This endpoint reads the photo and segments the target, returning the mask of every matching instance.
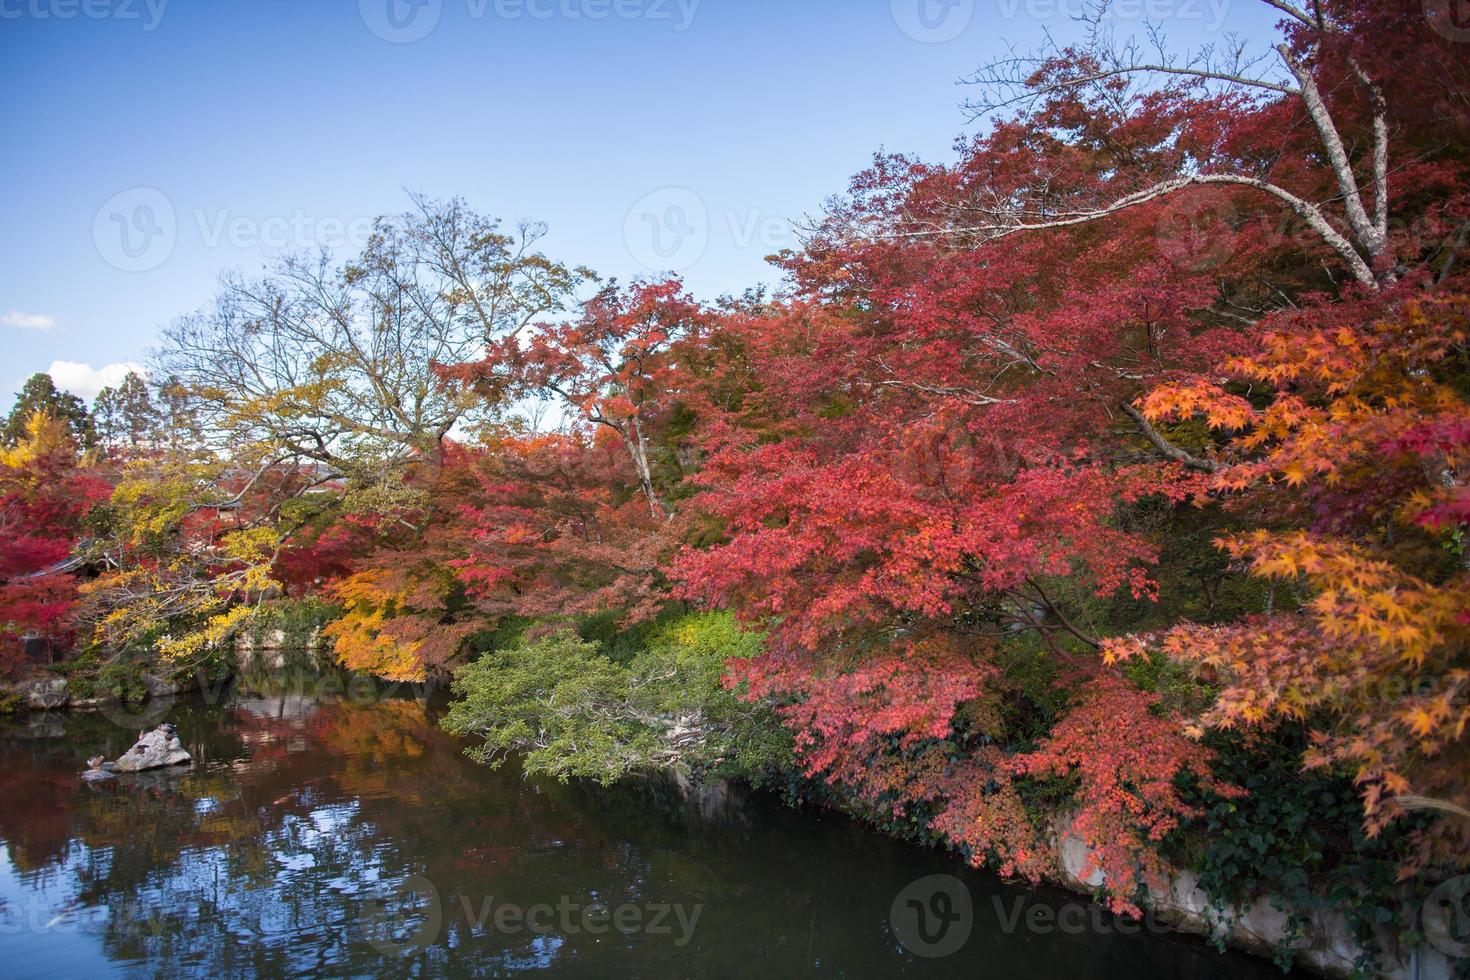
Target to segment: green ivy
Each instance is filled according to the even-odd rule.
[[[1408,825],[1368,839],[1362,831],[1362,801],[1351,780],[1335,772],[1303,772],[1300,760],[1307,738],[1301,729],[1288,729],[1251,744],[1238,735],[1215,733],[1206,738],[1218,755],[1214,770],[1221,780],[1246,790],[1246,796],[1230,799],[1196,786],[1189,787],[1185,798],[1204,812],[1163,841],[1164,852],[1177,864],[1197,870],[1200,888],[1210,896],[1217,924],[1226,926],[1226,907],[1242,908],[1268,894],[1288,917],[1288,935],[1278,947],[1276,960],[1285,970],[1293,960],[1293,946],[1315,913],[1333,908],[1341,912],[1366,955],[1357,965],[1358,975],[1372,976],[1383,930],[1398,942],[1412,944],[1416,936],[1404,913],[1415,906],[1397,879],[1397,871],[1407,856]]]

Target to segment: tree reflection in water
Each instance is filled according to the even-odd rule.
[[[378,697],[375,688],[294,688],[288,683],[266,694],[227,693],[210,704],[182,698],[168,710],[197,765],[88,784],[78,778],[88,755],[120,755],[137,735],[94,715],[24,719],[3,734],[0,803],[0,960],[7,975],[92,975],[109,971],[223,977],[500,975],[550,967],[561,975],[672,975],[1025,976],[1278,976],[1258,962],[1219,955],[1196,941],[1087,932],[1081,935],[1004,933],[995,925],[994,900],[1066,901],[1060,897],[1012,890],[982,875],[966,875],[976,907],[976,930],[962,951],[939,961],[914,957],[899,947],[887,919],[894,896],[917,876],[956,869],[953,860],[879,838],[839,818],[783,809],[769,801],[735,801],[713,813],[683,802],[666,786],[643,784],[610,789],[524,779],[513,767],[491,772],[464,759],[464,744],[438,729],[436,707],[411,697]],[[634,906],[649,925],[659,906],[698,915],[691,934],[666,910],[667,932],[582,929],[581,912]],[[397,894],[415,874],[433,883],[440,923],[400,953],[393,950],[430,912],[430,902]],[[554,910],[539,932],[520,920],[497,926],[495,914],[506,903]]]

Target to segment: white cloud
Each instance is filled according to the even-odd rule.
[[[110,364],[96,370],[89,364],[59,360],[53,362],[47,372],[51,376],[56,387],[89,400],[94,399],[103,387],[118,386],[129,373],[147,374],[143,368],[134,362],[125,362]]]
[[[55,325],[55,318],[49,315],[28,313],[13,310],[0,315],[0,326],[29,330],[48,331]]]

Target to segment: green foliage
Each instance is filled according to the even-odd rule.
[[[125,701],[142,699],[148,695],[148,689],[143,680],[146,666],[136,659],[122,655],[101,659],[97,648],[90,648],[81,655],[54,668],[66,678],[69,695],[75,699],[114,698]]]
[[[496,650],[457,672],[455,687],[464,700],[454,704],[442,724],[452,733],[479,736],[484,741],[470,752],[471,756],[498,767],[509,752],[524,751],[526,772],[551,774],[563,779],[574,776],[596,778],[608,784],[631,771],[652,749],[651,738],[627,713],[629,691],[625,672],[601,654],[598,647],[566,631],[549,637]]]
[[[264,605],[254,614],[249,629],[250,636],[257,644],[278,630],[282,633],[282,646],[289,649],[303,648],[311,644],[322,627],[340,616],[342,611],[336,606],[316,596],[278,600]]]
[[[1156,709],[1162,713],[1190,716],[1209,706],[1216,694],[1215,689],[1201,683],[1191,667],[1168,658],[1159,652],[1130,662],[1123,667],[1123,674],[1134,684],[1142,690],[1161,695]]]
[[[99,660],[96,649],[90,647],[62,663],[53,665],[50,670],[66,678],[69,695],[75,699],[85,699],[97,696],[106,689],[99,682],[99,676],[104,666],[104,662]]]
[[[136,661],[127,659],[117,659],[105,663],[95,676],[93,696],[110,697],[125,701],[134,701],[146,699],[150,691],[143,680],[144,665]]]
[[[94,643],[73,650],[70,657],[47,667],[51,673],[66,680],[69,695],[73,700],[114,699],[126,702],[147,700],[153,695],[151,686],[160,680],[174,684],[177,689],[187,690],[199,683],[213,683],[237,672],[242,666],[232,645],[220,645],[203,651],[186,663],[172,662],[160,657],[155,647],[141,644],[117,650]]]
[[[533,623],[528,619],[512,615],[508,615],[495,622],[493,626],[472,633],[465,639],[465,649],[475,658],[491,651],[517,643]]]
[[[1064,713],[1067,703],[1067,692],[1057,684],[1059,670],[1055,661],[1034,634],[1022,634],[1003,643],[999,648],[997,661],[1001,672],[1000,684],[1005,685],[1005,694],[998,706],[1002,727],[995,733],[1004,744],[1016,746],[1030,746],[1046,734],[1054,720]]]
[[[1150,572],[1159,585],[1158,597],[1133,597],[1121,592],[1103,599],[1086,594],[1084,582],[1074,587],[1081,618],[1103,636],[1159,629],[1184,621],[1207,624],[1230,621],[1242,615],[1266,611],[1271,601],[1269,585],[1232,567],[1228,556],[1213,544],[1215,540],[1243,529],[1240,517],[1219,506],[1178,507],[1154,496],[1120,507],[1119,525],[1129,530],[1147,534],[1158,549],[1158,562]],[[1276,596],[1277,605],[1289,605],[1287,596]]]
[[[117,387],[104,387],[95,397],[91,415],[92,424],[99,445],[111,450],[136,450],[141,447],[162,444],[161,416],[153,404],[146,381],[139,374],[130,372]]]
[[[1413,943],[1413,924],[1400,920],[1405,909],[1418,909],[1398,882],[1398,871],[1408,855],[1407,836],[1413,827],[1400,827],[1369,840],[1362,831],[1362,804],[1350,780],[1335,772],[1301,770],[1302,732],[1283,730],[1276,739],[1247,742],[1236,736],[1210,735],[1209,742],[1218,754],[1214,769],[1221,779],[1247,790],[1247,796],[1230,800],[1208,791],[1192,790],[1192,802],[1203,810],[1203,816],[1180,827],[1162,845],[1172,859],[1199,872],[1199,886],[1210,895],[1218,922],[1224,926],[1225,906],[1240,908],[1267,894],[1289,915],[1288,936],[1277,949],[1277,962],[1286,969],[1292,960],[1292,944],[1310,924],[1313,914],[1333,908],[1343,913],[1363,949],[1375,950],[1375,929],[1398,922],[1407,929],[1397,938]],[[1359,974],[1372,975],[1373,962],[1358,963]]]
[[[82,400],[74,395],[58,390],[49,374],[37,373],[26,381],[0,432],[0,445],[15,446],[25,433],[28,420],[38,412],[65,422],[78,445],[88,449],[95,443],[95,434],[91,416]]]
[[[621,623],[624,618],[623,610],[613,609],[580,618],[576,621],[575,631],[582,639],[599,647],[604,654],[616,663],[625,665],[646,648],[652,635],[660,626],[655,622],[644,622],[625,626]]]
[[[669,622],[653,634],[646,649],[631,661],[630,672],[648,680],[657,710],[666,715],[705,717],[711,735],[695,774],[741,779],[758,786],[779,778],[791,762],[790,733],[776,718],[768,706],[741,701],[722,685],[727,661],[753,659],[760,651],[763,639],[759,634],[740,630],[731,612],[687,614]]]
[[[606,656],[601,645],[565,631],[495,649],[456,672],[455,689],[461,697],[443,721],[449,731],[483,739],[469,754],[492,765],[499,765],[508,753],[524,753],[525,771],[564,779],[589,778],[608,784],[626,776],[671,770],[696,782],[719,778],[742,778],[757,784],[775,777],[790,758],[789,736],[765,707],[739,702],[721,683],[726,659],[752,657],[759,649],[760,637],[740,631],[729,614],[685,615],[651,630],[645,647],[622,664]]]

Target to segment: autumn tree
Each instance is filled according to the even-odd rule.
[[[95,436],[91,418],[84,402],[76,395],[58,390],[48,373],[36,373],[25,382],[7,418],[0,438],[6,446],[14,446],[29,437],[32,419],[38,413],[63,422],[68,428],[74,444],[83,449],[90,447]]]
[[[414,457],[435,455],[456,425],[469,421],[484,403],[478,395],[440,382],[434,366],[469,361],[486,343],[516,332],[569,302],[583,275],[549,259],[535,248],[545,229],[526,222],[507,234],[495,220],[473,213],[460,201],[439,203],[415,196],[415,211],[379,220],[364,252],[337,265],[329,255],[286,258],[264,279],[227,278],[213,306],[166,329],[158,357],[160,369],[193,398],[207,437],[217,444],[263,443],[274,446],[279,457],[340,469],[362,469],[361,480],[379,480]]]
[[[689,375],[678,355],[697,349],[710,321],[710,314],[685,293],[677,280],[636,284],[625,290],[611,283],[582,305],[580,318],[556,325],[544,324],[523,334],[515,331],[489,346],[484,359],[455,367],[449,374],[510,395],[554,400],[570,429],[605,429],[628,455],[649,510],[656,517],[671,513],[655,484],[651,428],[666,419],[681,397],[681,386]]]
[[[651,511],[625,447],[614,434],[578,433],[505,434],[484,442],[466,471],[475,482],[475,491],[463,501],[459,514],[466,535],[467,553],[453,563],[458,575],[483,609],[490,613],[565,623],[578,617],[613,612],[631,622],[654,617],[666,602],[664,561],[680,545],[684,522]]]
[[[1096,36],[1091,45],[982,71],[980,108],[1016,110],[961,146],[959,161],[944,167],[901,156],[880,156],[787,261],[794,294],[780,309],[735,321],[757,380],[741,403],[707,429],[699,508],[725,530],[714,547],[684,552],[676,565],[685,598],[735,608],[771,632],[766,652],[736,672],[760,696],[783,698],[807,768],[877,812],[931,813],[929,828],[1008,870],[1035,874],[1036,847],[1017,826],[1027,785],[1096,765],[1099,793],[1080,788],[1072,823],[1108,864],[1106,887],[1126,906],[1151,839],[1190,815],[1186,803],[1159,788],[1208,768],[1209,756],[1187,737],[1190,706],[1144,698],[1097,656],[1112,610],[1166,602],[1182,587],[1158,568],[1162,528],[1145,513],[1183,523],[1232,464],[1228,445],[1138,401],[1157,385],[1189,384],[1268,345],[1277,323],[1300,312],[1326,332],[1329,315],[1392,317],[1409,290],[1455,267],[1454,231],[1465,214],[1462,144],[1436,143],[1419,106],[1437,90],[1462,121],[1465,74],[1445,42],[1415,11],[1370,3],[1333,3],[1305,13],[1287,3],[1275,68],[1216,50],[1201,60],[1146,57]],[[1147,766],[1117,744],[1084,761],[1071,733],[1095,729],[1101,691],[1115,691],[1103,716],[1151,736]],[[1039,703],[1050,733],[1032,734],[1000,707],[1021,695]],[[1232,510],[1227,517],[1247,532],[1263,515]],[[1393,59],[1374,49],[1381,29],[1393,36]],[[1040,684],[1012,668],[1043,662]],[[1440,709],[1436,738],[1458,715]],[[1407,584],[1385,578],[1377,588],[1400,594]]]
[[[446,377],[482,391],[536,405],[550,405],[561,431],[544,433],[520,418],[486,430],[473,455],[461,456],[478,488],[460,510],[470,536],[469,554],[453,564],[479,605],[492,613],[563,622],[610,611],[630,623],[654,618],[668,601],[665,565],[684,539],[688,524],[674,506],[694,465],[690,432],[714,373],[709,363],[717,315],[691,299],[677,280],[606,286],[584,304],[575,320],[543,324],[488,345],[483,359],[445,369]]]
[[[1422,840],[1424,862],[1463,855],[1467,829],[1454,810],[1470,806],[1470,748],[1464,736],[1470,719],[1470,590],[1463,540],[1467,518],[1466,457],[1470,410],[1461,382],[1470,304],[1463,294],[1309,310],[1273,318],[1260,351],[1222,365],[1227,381],[1206,380],[1157,388],[1142,402],[1142,413],[1161,424],[1197,416],[1228,437],[1214,484],[1231,508],[1257,507],[1275,518],[1267,527],[1221,538],[1217,545],[1282,595],[1275,609],[1221,626],[1180,625],[1156,637],[1110,640],[1108,656],[1126,660],[1155,644],[1172,658],[1195,666],[1221,691],[1200,725],[1265,730],[1284,722],[1310,724],[1316,733],[1307,766],[1349,766],[1364,794],[1369,830],[1375,833],[1406,811],[1428,809],[1441,815]]]
[[[1371,289],[1397,280],[1403,272],[1391,227],[1391,180],[1444,179],[1446,170],[1419,157],[1400,159],[1393,149],[1395,124],[1429,98],[1432,87],[1447,95],[1466,80],[1464,69],[1420,10],[1362,0],[1303,4],[1264,0],[1283,15],[1283,38],[1266,52],[1254,53],[1239,39],[1182,55],[1169,51],[1154,33],[1151,46],[1118,38],[1104,25],[1106,3],[1090,14],[1092,29],[1085,45],[1061,50],[1054,47],[985,66],[971,79],[984,93],[967,104],[977,117],[1021,106],[1039,121],[1064,122],[1085,108],[1096,112],[1095,133],[1166,119],[1171,140],[1159,145],[1158,166],[1110,174],[1084,191],[1062,170],[1021,188],[980,176],[934,212],[909,214],[909,225],[890,234],[984,242],[1014,234],[1088,224],[1196,188],[1246,189],[1286,209],[1303,224],[1357,283]],[[1284,153],[1280,144],[1265,138],[1269,125],[1313,142],[1312,155]],[[1251,115],[1244,125],[1220,126],[1222,111]],[[1385,58],[1383,38],[1393,38],[1394,55]],[[1153,80],[1162,87],[1140,91],[1133,86]],[[1446,72],[1438,81],[1427,81],[1437,66]],[[1416,60],[1411,66],[1393,60],[1407,56]]]
[[[79,464],[78,451],[67,422],[38,412],[31,415],[22,438],[13,446],[0,451],[0,607],[6,611],[0,626],[0,669],[13,665],[17,641],[24,636],[43,637],[65,647],[75,635],[76,569],[70,559],[90,508],[107,494],[106,482]]]
[[[89,542],[83,556],[103,571],[84,586],[86,618],[97,643],[116,657],[158,651],[176,667],[189,664],[235,634],[265,602],[282,594],[275,572],[277,561],[295,534],[330,517],[337,507],[336,495],[311,493],[325,481],[317,470],[279,465],[262,446],[242,446],[236,458],[201,450],[158,453],[126,464],[107,502],[107,532]]]
[[[443,383],[435,367],[467,361],[491,339],[517,331],[568,302],[584,276],[537,251],[542,228],[525,222],[510,233],[456,201],[440,203],[416,196],[412,213],[380,219],[363,253],[336,264],[330,255],[286,257],[264,278],[227,277],[213,305],[168,327],[155,360],[163,408],[193,435],[130,467],[114,498],[119,521],[114,539],[99,546],[122,554],[141,547],[147,561],[126,561],[92,589],[100,627],[111,642],[142,642],[174,617],[186,624],[167,644],[182,657],[231,634],[261,600],[280,594],[279,563],[347,514],[368,514],[398,523],[427,506],[423,494],[434,478],[409,478],[414,467],[440,465],[451,432],[491,406],[480,393]]]
[[[443,672],[463,659],[465,642],[476,633],[495,629],[500,620],[497,612],[472,601],[455,568],[473,549],[465,513],[479,498],[479,487],[467,462],[476,454],[460,445],[449,444],[438,464],[419,463],[403,473],[413,490],[416,503],[389,511],[353,512],[338,520],[329,530],[352,549],[345,558],[342,574],[324,584],[321,591],[343,610],[340,617],[325,628],[324,635],[333,642],[336,656],[347,667],[396,680],[420,681]]]

